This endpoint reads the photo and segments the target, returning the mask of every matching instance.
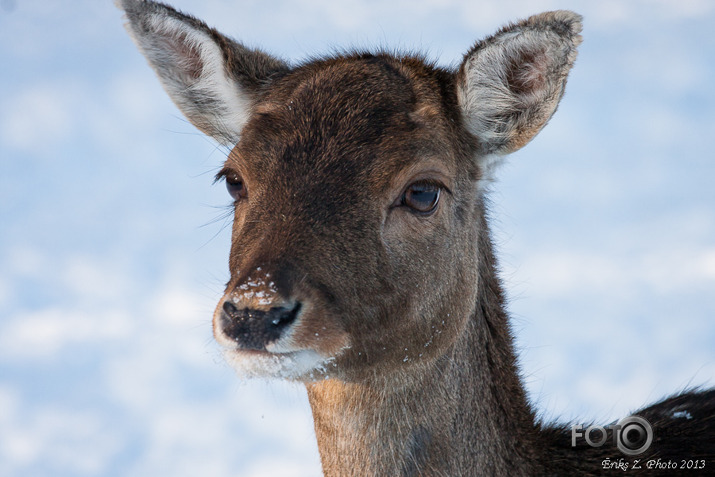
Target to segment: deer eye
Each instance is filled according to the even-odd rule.
[[[245,184],[241,178],[237,176],[226,176],[225,181],[227,190],[231,197],[236,201],[243,199],[247,196],[247,192]]]
[[[440,196],[441,188],[439,185],[429,182],[416,182],[409,186],[402,195],[400,204],[404,206],[408,207],[418,213],[428,215],[433,213],[436,209]]]

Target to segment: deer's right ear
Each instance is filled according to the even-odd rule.
[[[224,36],[197,19],[183,14],[168,6],[151,1],[137,0],[116,0],[117,6],[125,11],[128,31],[157,74],[163,86],[171,98],[190,122],[203,132],[225,145],[232,145],[238,142],[241,131],[247,120],[256,95],[274,77],[290,69],[285,63],[257,50],[252,50]]]

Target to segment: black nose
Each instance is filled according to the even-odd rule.
[[[238,309],[231,301],[225,301],[222,307],[221,324],[223,333],[236,342],[242,349],[265,350],[266,345],[279,339],[283,333],[295,320],[301,308],[301,303],[296,303],[292,308],[284,307],[275,307],[266,311],[251,309]]]

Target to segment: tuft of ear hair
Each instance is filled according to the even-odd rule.
[[[569,11],[554,11],[536,15],[517,23],[506,26],[492,36],[476,43],[465,56],[458,73],[458,100],[467,129],[478,139],[487,174],[494,165],[498,157],[518,150],[531,140],[545,125],[554,113],[564,92],[568,73],[576,59],[577,47],[581,42],[582,16]]]
[[[274,77],[290,70],[286,63],[260,51],[250,49],[207,26],[204,22],[157,2],[141,0],[117,0],[116,5],[126,13],[126,28],[135,42],[157,74],[165,90],[187,119],[200,130],[225,145],[233,145],[238,142],[241,130],[247,121],[256,96]]]

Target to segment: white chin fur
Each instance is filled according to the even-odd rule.
[[[286,353],[270,353],[264,352],[227,349],[223,353],[228,364],[235,369],[239,376],[245,378],[273,378],[293,380],[308,381],[323,379],[327,376],[328,365],[334,358],[326,358],[311,350],[302,350]]]

